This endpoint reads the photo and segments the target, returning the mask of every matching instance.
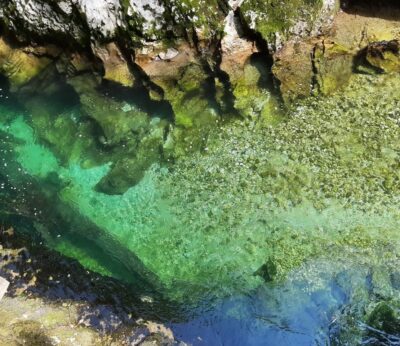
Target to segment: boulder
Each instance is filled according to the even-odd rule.
[[[188,128],[195,126],[202,126],[208,124],[216,119],[216,113],[211,102],[212,94],[213,84],[208,73],[205,69],[195,49],[182,42],[179,46],[169,48],[169,52],[174,52],[174,54],[170,54],[171,59],[160,59],[160,53],[165,52],[165,48],[161,45],[148,49],[144,48],[136,51],[135,60],[136,64],[143,70],[153,84],[162,90],[163,98],[168,101],[171,105],[175,115],[175,124]]]

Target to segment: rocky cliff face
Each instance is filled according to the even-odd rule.
[[[68,128],[64,133],[97,133],[91,143],[83,143],[77,151],[94,152],[99,145],[106,149],[113,166],[110,174],[99,183],[99,190],[110,193],[121,193],[141,179],[143,172],[152,162],[161,160],[169,162],[190,151],[202,149],[207,127],[236,116],[273,121],[281,98],[287,106],[299,98],[319,94],[328,94],[347,83],[354,70],[372,72],[398,70],[398,40],[400,36],[395,11],[377,17],[376,9],[368,10],[353,1],[341,4],[337,0],[102,0],[0,0],[0,74],[8,80],[9,88],[32,114],[44,140],[51,143],[68,160],[65,146],[55,134],[55,126]],[[38,102],[38,89],[41,97],[54,99],[67,98],[78,104],[86,123],[54,118],[54,109],[60,110],[57,103],[47,112],[43,111],[43,103]],[[98,155],[93,155],[88,164],[99,163]],[[340,11],[340,5],[351,10]]]
[[[161,86],[168,100],[169,89],[157,79],[169,80],[181,78],[178,73],[189,66],[197,65],[201,72],[197,79],[201,82],[209,78],[223,79],[220,74],[225,73],[234,80],[244,75],[236,70],[238,67],[242,69],[251,56],[259,52],[265,54],[265,71],[269,66],[268,56],[273,55],[290,39],[319,34],[328,28],[339,5],[336,0],[289,1],[229,0],[176,0],[172,1],[156,0],[98,0],[94,1],[78,0],[60,1],[38,0],[16,1],[2,1],[0,12],[4,35],[25,46],[36,46],[31,54],[42,56],[49,55],[49,43],[61,48],[58,52],[53,52],[53,59],[65,54],[72,65],[71,53],[78,51],[101,60],[105,73],[100,77],[131,87],[135,78],[135,70],[143,70],[151,82],[154,73],[159,75],[154,84]],[[163,97],[151,89],[154,98]],[[78,70],[84,68],[80,60],[80,66],[74,66]],[[184,118],[183,122],[192,122]],[[159,64],[166,61],[170,64]]]

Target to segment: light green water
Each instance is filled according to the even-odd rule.
[[[97,227],[94,234],[79,233],[79,247],[74,241],[74,233],[64,234],[61,228],[52,235],[38,226],[49,245],[66,255],[77,259],[87,268],[128,281],[134,281],[135,273],[120,272],[107,264],[108,257],[124,263],[130,254],[134,254],[140,264],[163,288],[163,294],[174,300],[196,300],[206,296],[225,296],[249,292],[274,278],[275,282],[284,282],[288,274],[303,267],[311,260],[346,259],[350,262],[383,269],[384,276],[398,267],[400,246],[399,225],[400,158],[399,123],[400,90],[395,76],[356,76],[348,88],[327,99],[307,101],[289,112],[283,121],[272,126],[262,122],[238,120],[215,128],[209,133],[205,150],[186,156],[169,168],[154,163],[140,183],[122,195],[111,196],[96,191],[95,186],[110,169],[110,164],[86,166],[84,156],[63,163],[45,142],[40,140],[28,116],[16,113],[11,107],[2,107],[0,131],[15,139],[13,158],[21,168],[23,174],[43,186],[52,177],[56,176],[56,193],[49,201],[66,209],[65,215],[74,218],[74,226],[88,222]],[[101,251],[94,255],[90,248],[94,238]],[[114,251],[116,244],[121,251]]]

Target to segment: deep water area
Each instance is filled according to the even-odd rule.
[[[6,91],[6,84],[0,91],[0,221],[11,225],[35,242],[76,260],[86,269],[118,281],[131,288],[148,303],[148,309],[158,311],[159,319],[173,330],[177,339],[195,345],[398,345],[400,341],[400,92],[398,75],[354,75],[348,86],[329,97],[311,97],[288,108],[271,109],[271,116],[263,119],[234,117],[227,120],[216,119],[212,126],[200,133],[201,145],[174,160],[157,160],[151,154],[144,176],[125,191],[110,193],[98,187],[113,168],[111,161],[120,154],[104,145],[104,137],[96,135],[98,130],[82,113],[77,99],[61,92],[59,99],[49,99],[39,93],[28,101],[30,107],[24,107]],[[169,116],[168,111],[161,107],[155,110],[149,126],[153,134]],[[124,113],[143,106],[133,99],[125,103]],[[154,302],[165,304],[164,308],[154,308]],[[123,181],[124,176],[118,176],[112,181]]]

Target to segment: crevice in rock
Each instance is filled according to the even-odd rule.
[[[161,117],[173,122],[174,117],[174,113],[172,107],[168,101],[163,100],[164,96],[164,92],[163,89],[151,81],[148,75],[134,62],[132,58],[134,54],[127,43],[122,41],[118,42],[118,46],[122,54],[128,65],[128,67],[137,82],[136,87],[132,90],[136,90],[137,94],[140,95],[137,100],[147,113],[151,114],[156,109],[163,113]],[[161,100],[159,101],[152,100],[149,95],[150,90],[154,92],[158,95],[160,95]]]
[[[368,47],[365,47],[365,48],[361,50],[355,55],[354,60],[353,69],[353,73],[367,74],[371,74],[381,73],[382,71],[377,68],[378,67],[373,66],[369,63],[367,59]]]
[[[228,1],[226,0],[217,0],[218,7],[222,13],[223,13],[225,17],[227,16],[231,8]]]
[[[229,75],[221,69],[222,56],[221,49],[221,42],[219,42],[219,46],[215,58],[216,63],[215,68],[215,73],[216,77],[223,87],[224,93],[221,98],[222,103],[223,107],[220,106],[220,108],[223,113],[227,113],[235,115],[239,115],[237,111],[234,106],[235,102],[235,97],[232,91],[232,87]]]
[[[235,16],[240,19],[241,28],[243,31],[244,38],[246,38],[251,41],[255,43],[260,53],[264,55],[265,59],[266,65],[270,73],[272,74],[273,58],[272,54],[269,48],[268,43],[262,36],[261,34],[250,27],[244,18],[239,7],[235,12]]]
[[[280,97],[279,86],[279,81],[275,77],[272,72],[272,68],[274,64],[273,56],[268,45],[268,42],[264,39],[260,33],[250,28],[250,27],[244,18],[239,7],[235,12],[235,16],[240,19],[241,29],[245,38],[255,43],[257,47],[259,52],[254,55],[253,60],[264,63],[257,63],[257,68],[259,69],[261,76],[267,76],[266,80],[272,81],[272,83],[265,83],[261,82],[260,87],[264,88],[271,92],[275,95]]]
[[[314,46],[310,57],[312,66],[312,70],[311,89],[311,93],[316,93],[318,90],[318,69],[316,61],[316,54],[317,48],[318,47]]]

